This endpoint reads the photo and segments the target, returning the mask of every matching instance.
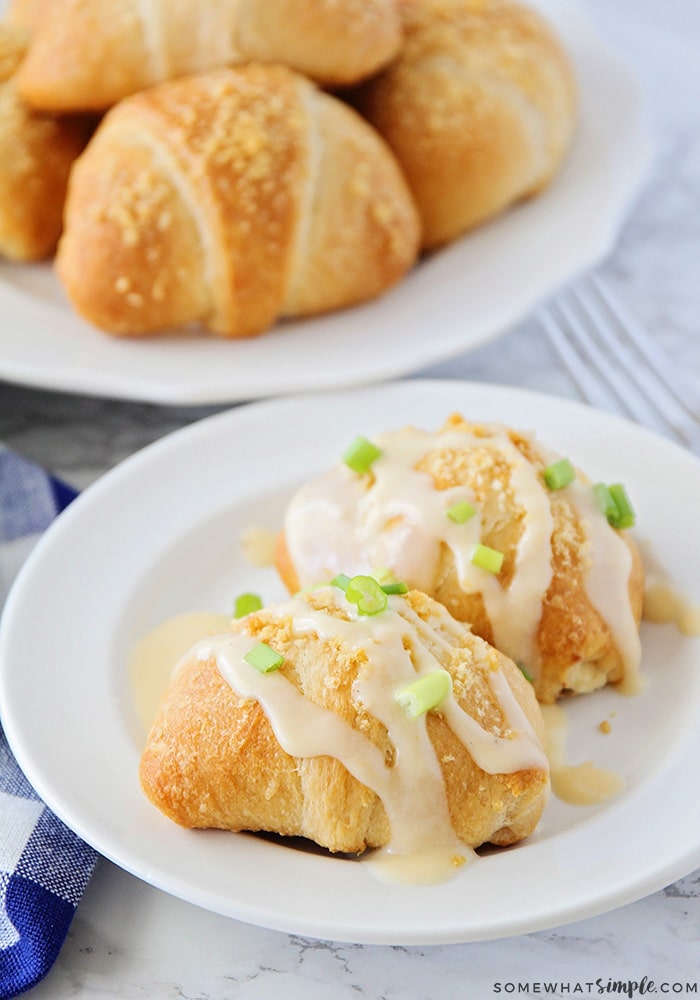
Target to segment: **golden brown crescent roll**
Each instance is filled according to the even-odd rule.
[[[63,208],[70,167],[87,141],[87,130],[83,123],[73,120],[57,119],[31,111],[18,96],[15,85],[15,73],[25,50],[27,35],[23,27],[0,23],[0,254],[17,261],[34,261],[48,256],[54,251],[61,229]]]
[[[22,97],[33,106],[51,111],[104,110],[130,94],[169,79],[251,61],[281,62],[324,84],[347,84],[359,81],[377,71],[397,54],[401,40],[401,24],[396,0],[148,0],[51,0],[38,26],[18,80]]]
[[[5,19],[9,23],[32,30],[38,26],[44,19],[53,5],[55,0],[10,0],[5,13]]]
[[[339,588],[328,586],[233,622],[230,633],[205,639],[188,654],[175,671],[140,761],[140,779],[145,793],[164,814],[185,827],[274,832],[307,838],[332,851],[356,853],[383,845],[404,856],[445,852],[451,862],[459,851],[485,843],[512,844],[533,832],[549,794],[548,764],[542,748],[543,723],[533,691],[514,664],[449,616],[443,607],[419,592],[388,598],[384,610],[365,615]],[[250,663],[263,649],[282,665],[264,674]]]
[[[530,674],[539,700],[552,703],[562,692],[584,693],[618,680],[633,685],[640,657],[638,628],[643,601],[643,571],[639,552],[628,532],[614,529],[599,506],[594,488],[580,471],[566,487],[549,488],[544,471],[561,460],[529,435],[495,424],[481,425],[454,415],[437,434],[408,428],[373,438],[381,454],[366,473],[354,472],[342,462],[301,488],[289,502],[277,548],[277,567],[290,592],[336,575],[385,571],[441,601],[453,615],[509,656]]]
[[[406,40],[400,55],[388,69],[362,87],[355,100],[358,107],[389,141],[403,168],[420,209],[424,228],[424,247],[431,248],[446,243],[520,199],[541,191],[558,171],[571,140],[575,122],[575,89],[570,63],[562,47],[538,13],[510,0],[404,0],[402,7]]]
[[[169,82],[124,100],[107,114],[72,175],[56,269],[76,310],[97,326],[122,335],[149,333],[196,322],[225,337],[261,333],[280,317],[302,316],[351,305],[382,293],[401,277],[416,258],[419,237],[417,213],[398,166],[380,136],[350,108],[285,67],[253,64]]]

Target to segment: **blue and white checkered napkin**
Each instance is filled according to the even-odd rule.
[[[0,999],[14,997],[35,985],[51,968],[65,939],[77,905],[95,866],[97,855],[44,806],[22,773],[12,755],[0,724]],[[30,462],[0,445],[0,608],[19,568],[40,535],[75,496],[75,491]]]

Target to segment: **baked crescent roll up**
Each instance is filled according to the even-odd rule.
[[[142,334],[196,322],[223,336],[244,336],[262,332],[280,317],[301,316],[347,306],[379,295],[400,278],[416,259],[420,229],[414,204],[393,156],[379,135],[350,108],[285,67],[253,64],[165,83],[127,99],[108,112],[72,175],[56,269],[76,310],[96,326],[123,335]]]
[[[355,853],[383,845],[402,855],[474,847],[485,842],[508,845],[532,833],[547,799],[549,783],[541,714],[530,685],[512,663],[449,616],[443,607],[418,592],[388,599],[386,609],[367,616],[336,587],[325,587],[233,622],[231,633],[203,640],[176,668],[140,762],[140,779],[146,795],[167,816],[185,827],[274,832],[311,839],[331,851]],[[412,711],[396,696],[424,678],[444,684],[440,696]],[[261,643],[280,660],[279,669],[263,674],[246,660]]]
[[[6,22],[32,30],[34,29],[44,20],[55,0],[10,0],[5,13]]]
[[[369,76],[395,56],[401,41],[401,25],[396,0],[147,0],[52,0],[35,34],[18,81],[23,98],[34,107],[55,111],[104,110],[126,96],[165,80],[250,61],[281,62],[324,84],[350,84]]]
[[[362,87],[354,102],[390,143],[401,163],[422,214],[425,248],[441,246],[519,200],[542,190],[556,174],[570,145],[575,123],[575,87],[570,63],[564,49],[538,14],[510,0],[404,0],[401,6],[406,41],[398,58],[383,72]]]
[[[530,436],[496,424],[472,424],[455,414],[437,434],[409,427],[372,439],[382,453],[363,475],[341,462],[300,489],[289,502],[277,548],[277,567],[290,592],[337,574],[386,572],[442,602],[454,617],[471,625],[473,631],[507,654],[532,676],[537,697],[546,704],[565,692],[584,693],[613,682],[634,683],[640,659],[639,627],[643,598],[643,570],[639,552],[628,532],[613,528],[598,504],[593,486],[580,471],[563,488],[548,487],[544,471],[562,460]]]
[[[29,109],[19,97],[15,84],[15,75],[25,51],[28,37],[27,31],[20,24],[0,24],[0,254],[17,261],[31,261],[45,258],[53,252],[61,231],[63,209],[69,174],[73,163],[87,141],[88,129],[82,121],[68,119],[56,119]]]

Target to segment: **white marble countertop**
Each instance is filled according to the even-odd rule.
[[[67,942],[51,974],[30,993],[35,998],[189,998],[288,998],[366,997],[409,1000],[440,997],[480,998],[493,994],[602,995],[620,982],[654,980],[655,991],[682,995],[700,991],[700,871],[663,890],[611,913],[556,929],[498,941],[434,947],[389,947],[329,944],[256,928],[203,911],[148,886],[102,860],[76,914]],[[647,92],[657,147],[652,176],[633,208],[614,251],[600,270],[666,348],[700,377],[700,107],[696,96],[700,89],[700,6],[696,0],[615,0],[587,0],[601,32],[637,72]],[[0,439],[81,488],[146,443],[211,412],[213,408],[168,408],[40,392],[0,383]],[[530,318],[471,354],[419,374],[507,383],[575,398],[575,386],[552,357],[542,332]],[[643,986],[628,995],[642,995]]]

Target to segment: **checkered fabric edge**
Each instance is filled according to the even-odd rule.
[[[40,800],[15,761],[0,725],[0,999],[15,997],[29,989],[42,979],[52,967],[64,942],[79,901],[95,867],[97,854],[61,822]],[[19,569],[39,537],[76,495],[76,491],[33,463],[0,445],[0,607],[3,602]]]

